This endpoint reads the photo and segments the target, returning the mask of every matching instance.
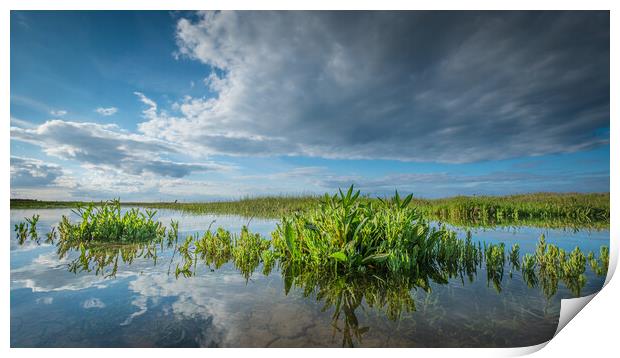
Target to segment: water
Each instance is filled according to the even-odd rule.
[[[540,287],[529,288],[521,278],[520,272],[514,272],[511,279],[507,266],[499,291],[487,281],[484,269],[480,269],[471,283],[467,277],[450,279],[445,285],[431,281],[429,292],[400,279],[389,281],[366,277],[310,277],[285,275],[276,269],[266,276],[260,267],[247,279],[229,263],[215,270],[199,265],[194,277],[174,277],[173,248],[158,252],[156,264],[152,259],[139,258],[128,264],[120,264],[116,276],[107,278],[92,272],[69,273],[68,264],[80,254],[73,252],[60,260],[53,245],[28,243],[20,247],[12,230],[14,224],[36,213],[41,215],[39,227],[42,234],[62,216],[71,214],[67,209],[11,210],[11,347],[311,347],[340,346],[383,347],[509,347],[533,345],[549,340],[557,328],[561,298],[571,298],[575,295],[560,282],[555,293],[548,298]],[[473,231],[473,240],[505,243],[507,248],[518,242],[522,253],[533,252],[539,236],[544,232],[548,242],[568,250],[578,246],[586,253],[609,243],[609,231],[568,231],[521,227]],[[164,223],[177,219],[182,235],[206,231],[210,224],[237,232],[249,220],[245,218],[207,215],[185,215],[172,211],[159,210],[157,217]],[[605,278],[594,275],[588,267],[586,284],[580,292],[581,297],[599,291]],[[250,229],[268,237],[277,221],[252,219]]]

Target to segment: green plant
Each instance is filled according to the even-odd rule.
[[[567,260],[566,260],[561,263],[562,275],[563,279],[567,286],[575,295],[579,295],[582,287],[585,285],[586,279],[584,274],[586,269],[586,257],[577,246],[570,254]]]
[[[120,201],[116,199],[96,206],[92,203],[86,206],[80,206],[72,211],[81,218],[81,222],[73,224],[66,216],[62,217],[59,229],[61,240],[78,241],[84,242],[133,243],[156,241],[161,241],[165,237],[166,227],[154,219],[156,212],[148,209],[143,212],[136,208],[128,210],[122,214]]]
[[[23,245],[28,238],[28,224],[23,222],[19,222],[18,224],[15,224],[15,230],[19,245]]]
[[[520,249],[519,245],[515,243],[511,248],[509,255],[509,259],[512,267],[513,268],[517,270],[520,268],[520,254],[519,256]]]
[[[251,233],[246,226],[243,226],[240,234],[235,240],[232,250],[232,255],[235,266],[240,270],[247,280],[256,267],[259,265],[263,256],[263,252],[268,251],[271,245],[271,241],[261,238],[260,234]]]
[[[536,274],[536,257],[530,254],[525,254],[522,260],[521,269],[523,278],[527,285],[531,288],[537,286],[538,280]]]
[[[599,253],[599,259],[595,258],[594,253],[590,252],[588,256],[588,260],[590,264],[592,271],[596,273],[598,276],[602,276],[606,275],[608,271],[609,261],[609,248],[605,246],[601,246]]]
[[[418,212],[408,204],[412,199],[411,195],[401,199],[397,191],[393,198],[375,201],[361,200],[359,191],[354,192],[352,185],[346,193],[342,191],[333,196],[326,195],[317,209],[284,217],[272,234],[272,241],[275,253],[286,264],[302,264],[320,267],[330,267],[337,271],[371,270],[376,271],[405,272],[417,272],[428,267],[455,272],[474,265],[465,265],[464,259],[475,260],[475,247],[472,243],[457,239],[455,233],[444,228],[431,228]]]
[[[501,290],[501,282],[503,278],[504,267],[505,263],[505,246],[503,242],[499,244],[493,244],[486,246],[485,251],[485,256],[487,276],[487,282],[493,282],[494,286],[499,293]]]

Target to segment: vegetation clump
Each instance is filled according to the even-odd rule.
[[[595,258],[593,251],[588,254],[588,260],[592,269],[597,275],[602,276],[606,275],[608,270],[609,264],[609,248],[605,246],[602,246],[599,251],[599,259]]]
[[[16,233],[18,240],[19,245],[22,245],[29,239],[36,242],[38,244],[40,239],[38,235],[37,226],[40,217],[37,213],[30,218],[25,218],[26,222],[21,222],[15,225],[14,229]]]
[[[156,212],[148,209],[143,212],[137,208],[130,209],[122,213],[120,201],[116,199],[111,201],[104,202],[97,206],[92,203],[86,206],[78,206],[73,212],[81,218],[81,222],[73,224],[68,217],[63,215],[58,228],[61,238],[66,241],[110,243],[131,243],[150,242],[154,240],[164,240],[166,233],[166,228],[162,223],[154,219]]]
[[[361,271],[418,272],[427,269],[445,268],[449,266],[461,271],[465,269],[464,259],[468,257],[475,258],[470,253],[476,248],[470,241],[466,246],[464,241],[456,239],[455,233],[444,228],[431,228],[415,208],[409,205],[412,195],[402,198],[397,193],[391,200],[368,201],[359,199],[360,191],[354,192],[352,187],[345,193],[341,191],[333,196],[326,195],[318,208],[309,212],[284,217],[272,234],[272,241],[275,253],[284,264],[301,264],[317,267],[331,268],[337,271]]]

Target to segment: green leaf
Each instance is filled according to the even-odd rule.
[[[339,261],[343,262],[347,262],[348,259],[345,253],[341,251],[340,251],[333,253],[329,256]]]
[[[382,253],[380,254],[376,254],[365,257],[362,261],[362,264],[366,264],[372,262],[379,263],[385,261],[389,256],[390,255],[386,253]]]

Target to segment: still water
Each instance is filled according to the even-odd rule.
[[[456,277],[445,283],[432,282],[428,291],[402,281],[389,282],[378,278],[319,278],[286,280],[276,268],[266,276],[260,267],[247,279],[229,263],[217,269],[199,265],[194,277],[174,276],[174,249],[165,248],[157,254],[157,259],[137,258],[130,264],[120,264],[115,276],[107,278],[94,272],[69,272],[69,264],[80,255],[73,251],[61,259],[52,245],[28,243],[20,247],[13,231],[14,224],[36,213],[41,215],[38,227],[42,235],[64,215],[72,215],[69,209],[38,209],[34,210],[11,210],[11,339],[11,347],[319,347],[332,346],[385,347],[510,347],[534,345],[549,340],[557,328],[561,299],[576,296],[560,282],[554,295],[544,294],[542,287],[530,287],[522,280],[520,271],[511,272],[508,263],[499,289],[488,281],[483,267],[473,279]],[[601,245],[609,246],[609,231],[581,231],[519,227],[473,230],[471,238],[489,243],[505,242],[507,248],[518,242],[522,253],[533,253],[540,234],[545,233],[547,241],[567,250],[579,246],[583,252],[598,251]],[[190,215],[160,209],[156,217],[165,224],[178,219],[181,236],[206,231],[211,223],[237,233],[249,219],[234,216]],[[579,295],[586,296],[602,288],[605,277],[597,276],[587,267],[587,281]],[[268,237],[278,221],[253,219],[249,223],[250,230]]]

